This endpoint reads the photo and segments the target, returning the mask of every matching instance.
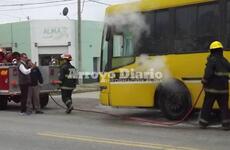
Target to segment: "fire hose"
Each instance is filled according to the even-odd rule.
[[[72,110],[78,111],[92,113],[107,115],[118,118],[121,118],[127,120],[139,122],[144,123],[148,123],[152,125],[169,126],[174,126],[180,124],[186,120],[192,112],[196,106],[204,89],[205,88],[202,88],[193,105],[189,110],[184,116],[183,118],[175,121],[166,121],[152,120],[144,119],[136,117],[123,117],[119,115],[114,114],[106,112],[91,110],[87,109],[75,108]],[[66,109],[66,107],[60,104],[50,95],[50,97],[56,105],[63,109]]]

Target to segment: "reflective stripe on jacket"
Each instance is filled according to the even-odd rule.
[[[227,72],[215,72],[214,74],[217,76],[224,76],[229,77],[229,73]]]
[[[212,93],[214,93],[219,94],[217,93],[222,94],[227,94],[228,92],[228,90],[219,90],[206,88],[205,89],[204,88],[205,92]]]
[[[61,82],[61,89],[71,90],[75,88],[77,83],[77,79],[75,78],[70,78],[69,79],[69,75],[71,77],[70,72],[71,68],[72,69],[76,70],[75,67],[70,64],[70,62],[67,62],[63,64],[60,69],[60,74],[59,79]]]
[[[204,87],[206,92],[215,93],[228,93],[229,88],[228,79],[229,81],[230,63],[221,55],[215,55],[211,54],[208,58],[205,70],[205,73],[203,78],[206,82],[204,83]]]

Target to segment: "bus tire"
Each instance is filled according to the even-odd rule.
[[[188,112],[190,108],[191,110],[192,105],[191,100],[191,95],[188,89],[184,83],[182,81],[173,79],[169,81],[161,83],[157,88],[156,98],[156,100],[160,108],[160,109],[167,119],[173,120],[177,120],[182,119]]]
[[[8,100],[7,96],[0,96],[0,110],[6,110],[7,108]]]
[[[41,108],[45,108],[47,105],[49,101],[49,94],[40,94],[40,104]]]

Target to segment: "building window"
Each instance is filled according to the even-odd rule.
[[[99,72],[100,70],[100,58],[98,57],[94,57],[93,60],[93,71],[95,72]]]
[[[39,57],[39,66],[43,66],[54,65],[59,65],[63,64],[61,57],[60,59],[61,54],[51,54],[53,55],[49,54],[40,54]],[[53,64],[54,62],[55,59],[55,64]]]

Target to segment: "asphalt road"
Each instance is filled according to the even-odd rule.
[[[168,127],[153,125],[146,123],[132,121],[107,115],[84,112],[76,111],[69,115],[65,114],[63,109],[59,108],[51,100],[48,107],[44,110],[45,114],[39,115],[32,114],[31,116],[21,116],[18,114],[19,110],[19,106],[11,103],[7,111],[0,111],[0,150],[143,150],[147,149],[158,150],[230,150],[230,131],[223,131],[216,127],[205,130],[199,129],[196,124],[196,119],[176,126]],[[75,94],[74,97],[74,104],[76,108],[87,109],[98,111],[106,112],[122,116],[140,117],[151,120],[156,119],[164,120],[159,112],[157,111],[138,109],[120,109],[101,106],[98,103],[98,92],[91,93]],[[53,97],[61,104],[60,96]]]

